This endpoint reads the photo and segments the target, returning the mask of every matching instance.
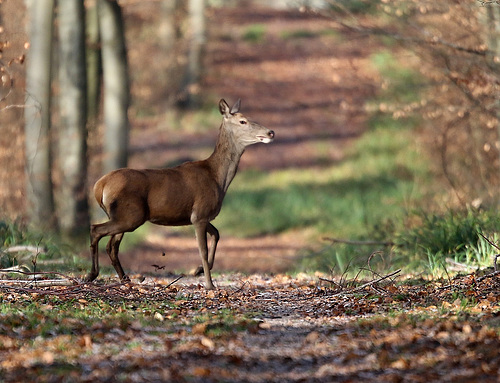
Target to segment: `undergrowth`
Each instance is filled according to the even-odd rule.
[[[53,233],[42,232],[29,228],[21,223],[4,220],[0,222],[0,268],[20,267],[26,271],[42,271],[52,269],[53,272],[55,262],[59,272],[81,270],[85,268],[84,262],[77,255],[77,246]]]

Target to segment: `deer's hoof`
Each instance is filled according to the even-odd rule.
[[[204,270],[202,266],[198,266],[196,270],[193,273],[194,276],[199,276],[204,274]]]
[[[208,283],[210,284],[206,284],[205,288],[207,289],[205,290],[216,290],[216,287],[212,284],[214,283]]]
[[[120,278],[120,280],[122,283],[126,283],[131,282],[131,280],[129,276],[127,275],[122,275],[124,276]]]
[[[91,273],[90,273],[82,280],[85,282],[90,282],[94,281],[97,277],[99,275]]]

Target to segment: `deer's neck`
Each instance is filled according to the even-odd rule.
[[[214,172],[218,185],[225,193],[236,174],[238,165],[241,157],[245,149],[245,146],[237,142],[231,134],[222,126],[220,130],[216,145],[214,151],[207,161],[208,161]]]

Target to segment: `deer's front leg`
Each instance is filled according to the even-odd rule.
[[[198,222],[194,224],[195,228],[195,231],[199,249],[199,253],[201,258],[203,270],[205,277],[205,286],[207,290],[211,290],[215,289],[211,278],[210,267],[208,260],[207,232],[207,226],[210,224],[207,222]]]
[[[214,263],[215,254],[218,242],[220,238],[218,230],[210,223],[208,223],[207,226],[207,232],[212,238],[210,248],[208,252],[208,259],[209,269],[212,270]],[[204,271],[203,266],[199,266],[195,271],[193,275],[198,276],[204,273]]]

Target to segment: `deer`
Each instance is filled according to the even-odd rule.
[[[240,98],[230,109],[225,99],[220,99],[219,106],[222,120],[213,153],[208,158],[198,161],[186,162],[175,167],[155,169],[141,169],[123,168],[112,171],[100,178],[94,185],[94,197],[101,208],[110,219],[104,223],[92,224],[90,228],[90,245],[92,264],[90,272],[85,278],[86,283],[94,281],[99,276],[98,243],[104,237],[109,236],[106,251],[121,281],[126,283],[131,279],[125,274],[118,257],[120,244],[125,233],[133,231],[148,221],[154,224],[169,226],[193,225],[202,265],[195,270],[194,275],[204,274],[206,290],[215,289],[211,276],[216,250],[220,237],[219,232],[211,222],[219,213],[228,188],[236,174],[240,159],[247,146],[257,143],[271,143],[275,136],[274,131],[250,120],[239,112],[241,103]],[[207,235],[212,238],[208,249]]]

